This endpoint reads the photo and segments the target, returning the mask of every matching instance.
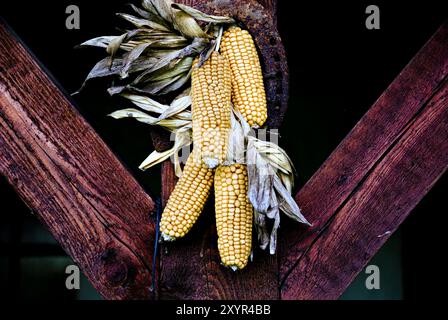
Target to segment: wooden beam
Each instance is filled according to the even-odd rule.
[[[54,83],[6,26],[0,20],[0,171],[32,210],[49,229],[65,250],[86,275],[97,290],[107,299],[125,299],[150,298],[154,295],[150,290],[152,245],[154,229],[150,216],[154,206],[150,198],[73,106],[71,102]]]
[[[282,231],[280,272],[282,299],[334,299],[340,296],[355,276],[359,272],[426,193],[448,166],[448,23],[445,23],[405,68],[298,194],[296,198],[305,214],[313,224],[312,228],[298,233],[298,226],[290,226]]]

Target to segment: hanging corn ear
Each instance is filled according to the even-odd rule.
[[[231,100],[231,78],[230,67],[228,61],[224,56],[215,51],[211,55],[200,68],[195,65],[192,75],[192,90],[191,88],[192,102],[193,136],[193,145],[198,154],[208,167],[213,168],[222,163],[225,159],[227,140],[230,128]]]
[[[249,32],[238,27],[230,27],[223,35],[220,49],[221,53],[229,59],[232,75],[232,102],[248,122],[251,127],[261,127],[265,122],[267,118],[267,110],[266,97],[261,67],[257,51],[253,40]]]
[[[195,151],[189,157],[186,163],[182,174],[173,191],[163,212],[160,224],[160,230],[164,239],[170,241],[184,236],[190,230],[202,211],[205,203],[209,195],[213,182],[213,169],[210,169],[195,157]]]
[[[234,164],[229,166],[220,166],[216,169],[215,176],[215,204],[216,222],[218,237],[218,247],[222,263],[226,266],[228,266],[235,270],[244,268],[246,265],[251,252],[253,208],[248,198],[248,177],[246,165],[238,164]]]

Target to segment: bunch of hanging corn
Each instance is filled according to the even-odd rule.
[[[160,227],[165,238],[171,240],[184,236],[191,228],[201,212],[211,184],[211,168],[218,166],[215,175],[215,209],[218,239],[218,247],[223,264],[234,269],[240,269],[246,266],[251,252],[253,209],[248,197],[248,177],[246,164],[232,164],[224,165],[227,148],[227,143],[230,127],[231,101],[251,126],[263,126],[267,116],[267,109],[261,68],[254,42],[248,32],[237,27],[232,27],[222,35],[221,53],[214,51],[201,67],[197,66],[197,61],[193,65],[191,94],[192,98],[193,153],[187,162],[184,172],[168,202],[163,214]],[[198,187],[199,180],[205,179],[204,183]]]
[[[186,235],[200,215],[214,182],[216,219],[218,238],[218,247],[222,263],[235,270],[246,267],[251,251],[253,221],[257,227],[262,249],[269,243],[271,253],[275,252],[276,233],[279,223],[279,203],[286,214],[299,222],[308,223],[290,195],[292,180],[292,171],[288,157],[281,148],[255,142],[255,138],[249,139],[246,133],[242,134],[242,142],[237,145],[248,152],[245,160],[239,160],[228,157],[233,134],[245,131],[242,125],[257,128],[263,126],[267,119],[266,97],[261,67],[254,41],[249,32],[236,26],[232,18],[209,15],[182,4],[176,4],[169,0],[143,0],[143,9],[131,6],[137,15],[120,14],[120,16],[135,26],[135,30],[128,30],[120,36],[103,36],[86,41],[82,45],[106,48],[109,56],[96,64],[85,80],[107,76],[119,76],[121,83],[108,89],[110,94],[120,94],[143,110],[128,108],[110,114],[115,118],[131,117],[146,124],[163,126],[176,135],[176,139],[172,149],[161,152],[154,151],[141,165],[140,169],[146,169],[167,159],[170,155],[174,155],[176,172],[180,178],[174,189],[163,212],[160,224],[163,239],[174,240]],[[187,90],[167,106],[135,92],[155,96],[175,92],[186,84],[191,76],[191,92]],[[282,158],[284,166],[281,174],[273,175],[273,183],[263,183],[255,160],[247,167],[248,155],[260,162],[260,168],[268,168],[272,174],[278,160]],[[183,147],[190,144],[192,139],[194,150],[188,159],[182,173],[177,153]],[[242,116],[240,131],[234,127],[234,109]],[[270,185],[270,196],[268,200],[259,201],[265,194],[265,189],[256,184]],[[266,217],[275,219],[269,237],[265,221]],[[203,29],[195,20],[208,22],[207,28]],[[270,158],[269,151],[274,151],[275,156]],[[186,110],[191,104],[191,111]]]
[[[215,175],[215,210],[218,238],[218,247],[222,263],[235,270],[246,267],[251,250],[252,236],[253,207],[248,198],[248,176],[246,164],[234,164],[224,165],[228,136],[230,128],[231,102],[251,126],[262,127],[267,117],[267,107],[261,68],[254,42],[249,33],[237,27],[232,27],[222,35],[221,53],[213,52],[208,60],[199,68],[194,62],[191,91],[192,103],[193,144],[195,151],[188,161],[183,174],[166,207],[162,217],[161,230],[168,240],[184,236],[191,228],[202,210],[211,182],[210,178],[211,168],[218,166]],[[194,178],[207,180],[195,191],[198,183]],[[190,162],[194,156],[198,164],[194,167]],[[199,195],[199,201],[195,201]],[[200,164],[201,159],[204,164]]]

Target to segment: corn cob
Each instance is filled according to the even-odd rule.
[[[194,151],[187,160],[183,172],[172,193],[163,212],[160,224],[160,230],[165,240],[174,240],[184,236],[190,230],[202,211],[205,203],[209,195],[213,182],[213,169],[210,169],[195,157]]]
[[[256,48],[253,40],[249,32],[238,27],[232,27],[223,33],[220,50],[223,55],[227,57],[230,63],[232,75],[232,102],[235,108],[240,111],[251,127],[261,127],[265,122],[267,118],[267,110],[266,97],[261,67]]]
[[[216,51],[212,54],[201,67],[194,67],[192,75],[192,108],[193,130],[193,141],[194,147],[199,153],[197,154],[204,162],[208,167],[213,168],[222,163],[225,159],[228,135],[230,128],[231,102],[231,75],[228,60]]]
[[[218,237],[218,247],[223,265],[228,266],[235,270],[245,268],[251,251],[252,233],[252,221],[253,209],[247,195],[248,189],[248,176],[246,166],[241,164],[235,164],[228,166],[220,166],[216,169],[215,176],[215,204],[216,222]]]

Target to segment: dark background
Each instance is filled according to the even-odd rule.
[[[444,1],[427,1],[407,2],[403,1],[373,2],[358,1],[306,2],[279,0],[279,29],[286,47],[291,76],[291,92],[289,108],[281,133],[281,144],[289,153],[299,172],[297,187],[303,185],[415,54],[448,16]],[[117,34],[115,27],[126,25],[115,16],[114,12],[130,12],[123,1],[88,0],[58,1],[43,0],[39,1],[1,1],[0,14],[67,92],[75,92],[95,62],[105,55],[101,49],[74,49],[75,45],[96,36]],[[100,298],[84,278],[79,292],[66,290],[64,269],[71,261],[4,180],[0,176],[0,295],[8,298],[53,299]],[[448,188],[448,178],[446,174],[429,193],[371,262],[381,267],[382,290],[368,292],[363,285],[366,276],[362,273],[344,295],[344,299],[379,299],[428,298],[433,296],[427,294],[443,282],[443,265],[438,258],[441,252],[443,224],[438,222],[447,212],[446,197]],[[129,120],[116,121],[104,115],[123,106],[124,102],[106,95],[107,81],[92,81],[81,95],[75,96],[74,100],[81,112],[151,195],[158,197],[160,176],[157,168],[144,173],[136,168],[152,150],[148,126]],[[65,8],[70,4],[78,4],[81,14],[81,30],[66,30],[65,25]],[[381,12],[381,30],[367,30],[365,26],[365,8],[370,4],[378,5]]]

